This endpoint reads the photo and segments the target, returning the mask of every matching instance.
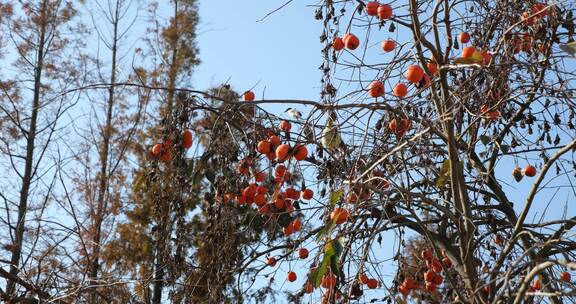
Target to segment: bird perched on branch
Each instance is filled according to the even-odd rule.
[[[297,120],[301,119],[302,115],[302,113],[301,112],[297,110],[292,108],[289,108],[284,111],[293,118]]]

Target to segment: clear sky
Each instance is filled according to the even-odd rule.
[[[300,1],[295,1],[278,12],[259,22],[267,14],[280,6],[283,1],[249,0],[251,1],[200,1],[200,10],[201,24],[199,28],[198,44],[202,63],[194,75],[194,87],[205,88],[229,81],[240,93],[253,87],[257,97],[276,98],[310,99],[315,101],[319,96],[320,72],[317,67],[321,64],[321,46],[319,38],[322,24],[314,19],[314,10]]]

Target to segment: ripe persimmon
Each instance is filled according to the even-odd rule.
[[[187,149],[191,147],[193,143],[192,132],[193,131],[187,130],[186,130],[182,132],[182,144],[183,148]]]
[[[404,286],[408,288],[409,289],[417,289],[419,288],[419,284],[414,280],[411,278],[405,278],[402,284]]]
[[[406,287],[407,286],[401,285],[398,289],[399,292],[405,297],[409,295],[410,291],[411,290]]]
[[[258,182],[264,182],[266,180],[267,174],[264,172],[259,172],[257,173],[256,173],[255,177],[255,181]]]
[[[400,99],[404,98],[407,94],[408,93],[408,89],[407,86],[401,83],[399,83],[394,87],[393,92],[394,96],[398,97]]]
[[[560,274],[560,280],[566,282],[570,282],[571,280],[571,276],[569,272],[568,272],[565,271]]]
[[[385,92],[384,91],[384,83],[383,83],[380,81],[374,81],[368,86],[369,94],[372,97],[376,97],[383,96]]]
[[[343,39],[339,37],[335,37],[332,43],[332,48],[337,51],[339,51],[343,49],[345,45]]]
[[[379,3],[376,1],[371,1],[367,3],[365,7],[366,14],[370,16],[376,16],[378,13]]]
[[[302,223],[300,219],[297,218],[293,220],[290,225],[291,225],[294,232],[300,231],[301,227],[302,227]]]
[[[162,162],[167,163],[171,161],[172,159],[172,154],[170,150],[165,149],[165,151],[161,154],[160,159]]]
[[[151,155],[155,157],[161,156],[160,155],[162,151],[162,144],[155,144],[151,149]]]
[[[362,284],[368,284],[366,283],[370,280],[369,279],[367,275],[363,273],[363,274],[360,275],[359,280]]]
[[[256,193],[256,192],[253,187],[247,186],[249,187],[244,188],[242,195],[247,198],[248,198],[252,197],[253,199]]]
[[[502,237],[498,234],[497,233],[494,239],[494,243],[499,246],[503,246],[504,241]]]
[[[269,138],[269,142],[270,142],[272,147],[276,147],[281,144],[281,140],[279,136],[275,135],[271,135]]]
[[[492,58],[492,55],[486,50],[482,52],[482,58],[483,62],[482,63],[483,65],[487,65],[491,62]]]
[[[266,158],[269,160],[274,160],[276,157],[276,155],[274,151],[272,151],[266,154]]]
[[[266,194],[268,192],[268,188],[264,186],[257,186],[256,191],[256,193],[261,194]]]
[[[531,13],[527,11],[524,11],[522,14],[522,18],[521,18],[524,23],[529,26],[533,25],[535,20],[534,17],[530,17]]]
[[[255,95],[252,91],[248,90],[250,91],[247,91],[243,94],[245,102],[246,101],[254,101],[255,97]]]
[[[535,167],[531,165],[527,165],[523,170],[524,175],[530,177],[532,177],[536,175],[536,169]]]
[[[429,70],[432,75],[436,75],[438,72],[438,67],[436,62],[434,61],[429,61],[427,65],[427,66]]]
[[[469,42],[470,40],[470,35],[466,32],[462,32],[461,34],[460,32],[459,38],[460,42],[464,44]]]
[[[430,259],[432,260],[427,260],[426,265],[432,270],[437,273],[440,273],[442,270],[442,264],[435,258]]]
[[[381,45],[382,50],[386,52],[390,52],[394,50],[396,46],[396,42],[395,41],[391,39],[386,39],[388,40],[384,40]]]
[[[279,126],[281,131],[288,132],[291,130],[291,123],[285,120],[283,120],[283,122],[282,120]]]
[[[271,148],[271,144],[269,141],[263,140],[259,142],[258,141],[257,150],[258,152],[262,154],[266,154],[270,152]]]
[[[414,84],[418,84],[420,82],[424,75],[424,70],[423,72],[422,68],[417,65],[410,65],[405,74],[407,81]]]
[[[442,259],[442,263],[446,269],[448,269],[452,267],[452,262],[449,257],[445,257]]]
[[[297,161],[301,161],[306,159],[308,152],[306,146],[302,145],[297,145],[294,149],[294,157]]]
[[[276,265],[277,261],[274,257],[268,257],[267,261],[267,265],[273,267]]]
[[[355,50],[360,44],[358,37],[351,33],[349,33],[345,35],[343,39],[346,48],[347,48],[350,50]]]
[[[385,20],[391,18],[393,14],[393,11],[391,6],[387,4],[383,4],[378,7],[377,15],[381,20]]]
[[[254,201],[257,206],[263,206],[266,202],[266,195],[264,194],[259,194],[261,193],[254,195]]]
[[[309,251],[305,248],[300,248],[298,252],[298,254],[300,259],[304,259],[308,258],[309,254]]]
[[[334,211],[332,211],[330,218],[332,220],[336,219],[335,220],[336,224],[341,224],[347,221],[349,216],[349,212],[346,209],[342,208],[335,208]]]
[[[366,285],[367,285],[369,289],[376,289],[378,286],[378,281],[375,279],[369,279]]]
[[[289,155],[290,150],[290,146],[287,144],[282,144],[278,146],[275,151],[277,160],[281,162],[287,159]]]
[[[475,52],[476,52],[476,48],[472,46],[468,46],[470,47],[464,47],[462,51],[461,57],[464,58],[468,58],[472,57]]]
[[[291,272],[288,273],[287,277],[288,281],[292,282],[296,281],[297,277],[296,273],[291,271]]]
[[[433,283],[431,283],[427,282],[425,286],[425,289],[430,292],[435,292],[437,289],[437,285],[436,285]]]
[[[276,177],[280,177],[284,176],[287,171],[287,167],[281,164],[277,166],[276,165],[275,171],[275,175]]]
[[[310,189],[304,189],[302,192],[302,198],[306,200],[309,200],[313,198],[313,194],[314,194],[312,190]]]
[[[293,200],[298,200],[300,197],[300,192],[295,190],[294,188],[290,187],[288,188],[286,188],[285,193],[286,193],[286,197]]]
[[[538,290],[537,291],[542,289],[542,285],[541,281],[537,278],[532,282],[531,286],[534,290]]]
[[[290,235],[294,232],[293,229],[292,225],[289,224],[289,225],[283,228],[283,232],[285,236],[289,236]]]
[[[283,209],[285,206],[285,202],[283,198],[279,198],[279,197],[274,200],[274,206],[278,209]]]
[[[307,294],[311,294],[314,290],[314,288],[312,284],[308,283],[307,282],[304,288],[305,293]]]
[[[443,277],[441,275],[437,274],[434,277],[433,283],[436,285],[441,285],[443,282]]]
[[[324,274],[321,280],[321,286],[326,289],[333,289],[336,284],[337,280],[334,274],[330,273],[328,274]]]
[[[421,258],[426,261],[428,261],[432,259],[433,258],[433,254],[432,250],[428,249],[426,249],[421,251]]]
[[[243,205],[247,203],[246,199],[244,196],[240,195],[239,195],[235,198],[237,198],[237,201],[239,205]]]

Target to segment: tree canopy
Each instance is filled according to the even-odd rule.
[[[259,22],[282,14],[290,6],[321,25],[320,33],[300,33],[321,38],[318,53],[318,94],[302,100],[293,96],[267,98],[264,86],[240,87],[225,79],[210,88],[198,88],[193,77],[205,51],[198,43],[202,16],[198,0],[128,1],[7,0],[0,3],[0,49],[5,68],[0,74],[0,164],[4,172],[0,189],[0,300],[10,303],[260,303],[568,303],[576,301],[572,274],[576,268],[575,214],[576,139],[574,2],[556,2],[489,0],[318,1],[309,3],[281,2]],[[221,43],[234,57],[234,46]],[[267,47],[248,43],[243,48]],[[288,49],[277,60],[291,56]]]

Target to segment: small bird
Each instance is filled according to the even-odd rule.
[[[293,118],[297,120],[301,119],[302,115],[302,113],[301,112],[297,110],[292,108],[289,108],[284,111],[288,113],[288,115],[289,115]]]
[[[574,57],[576,57],[576,41],[575,41],[568,43],[559,45],[560,49],[561,49],[567,53]]]
[[[322,134],[322,138],[321,140],[323,148],[330,150],[336,149],[340,144],[341,143],[341,139],[339,131],[332,118],[328,118],[327,124],[323,130]]]

